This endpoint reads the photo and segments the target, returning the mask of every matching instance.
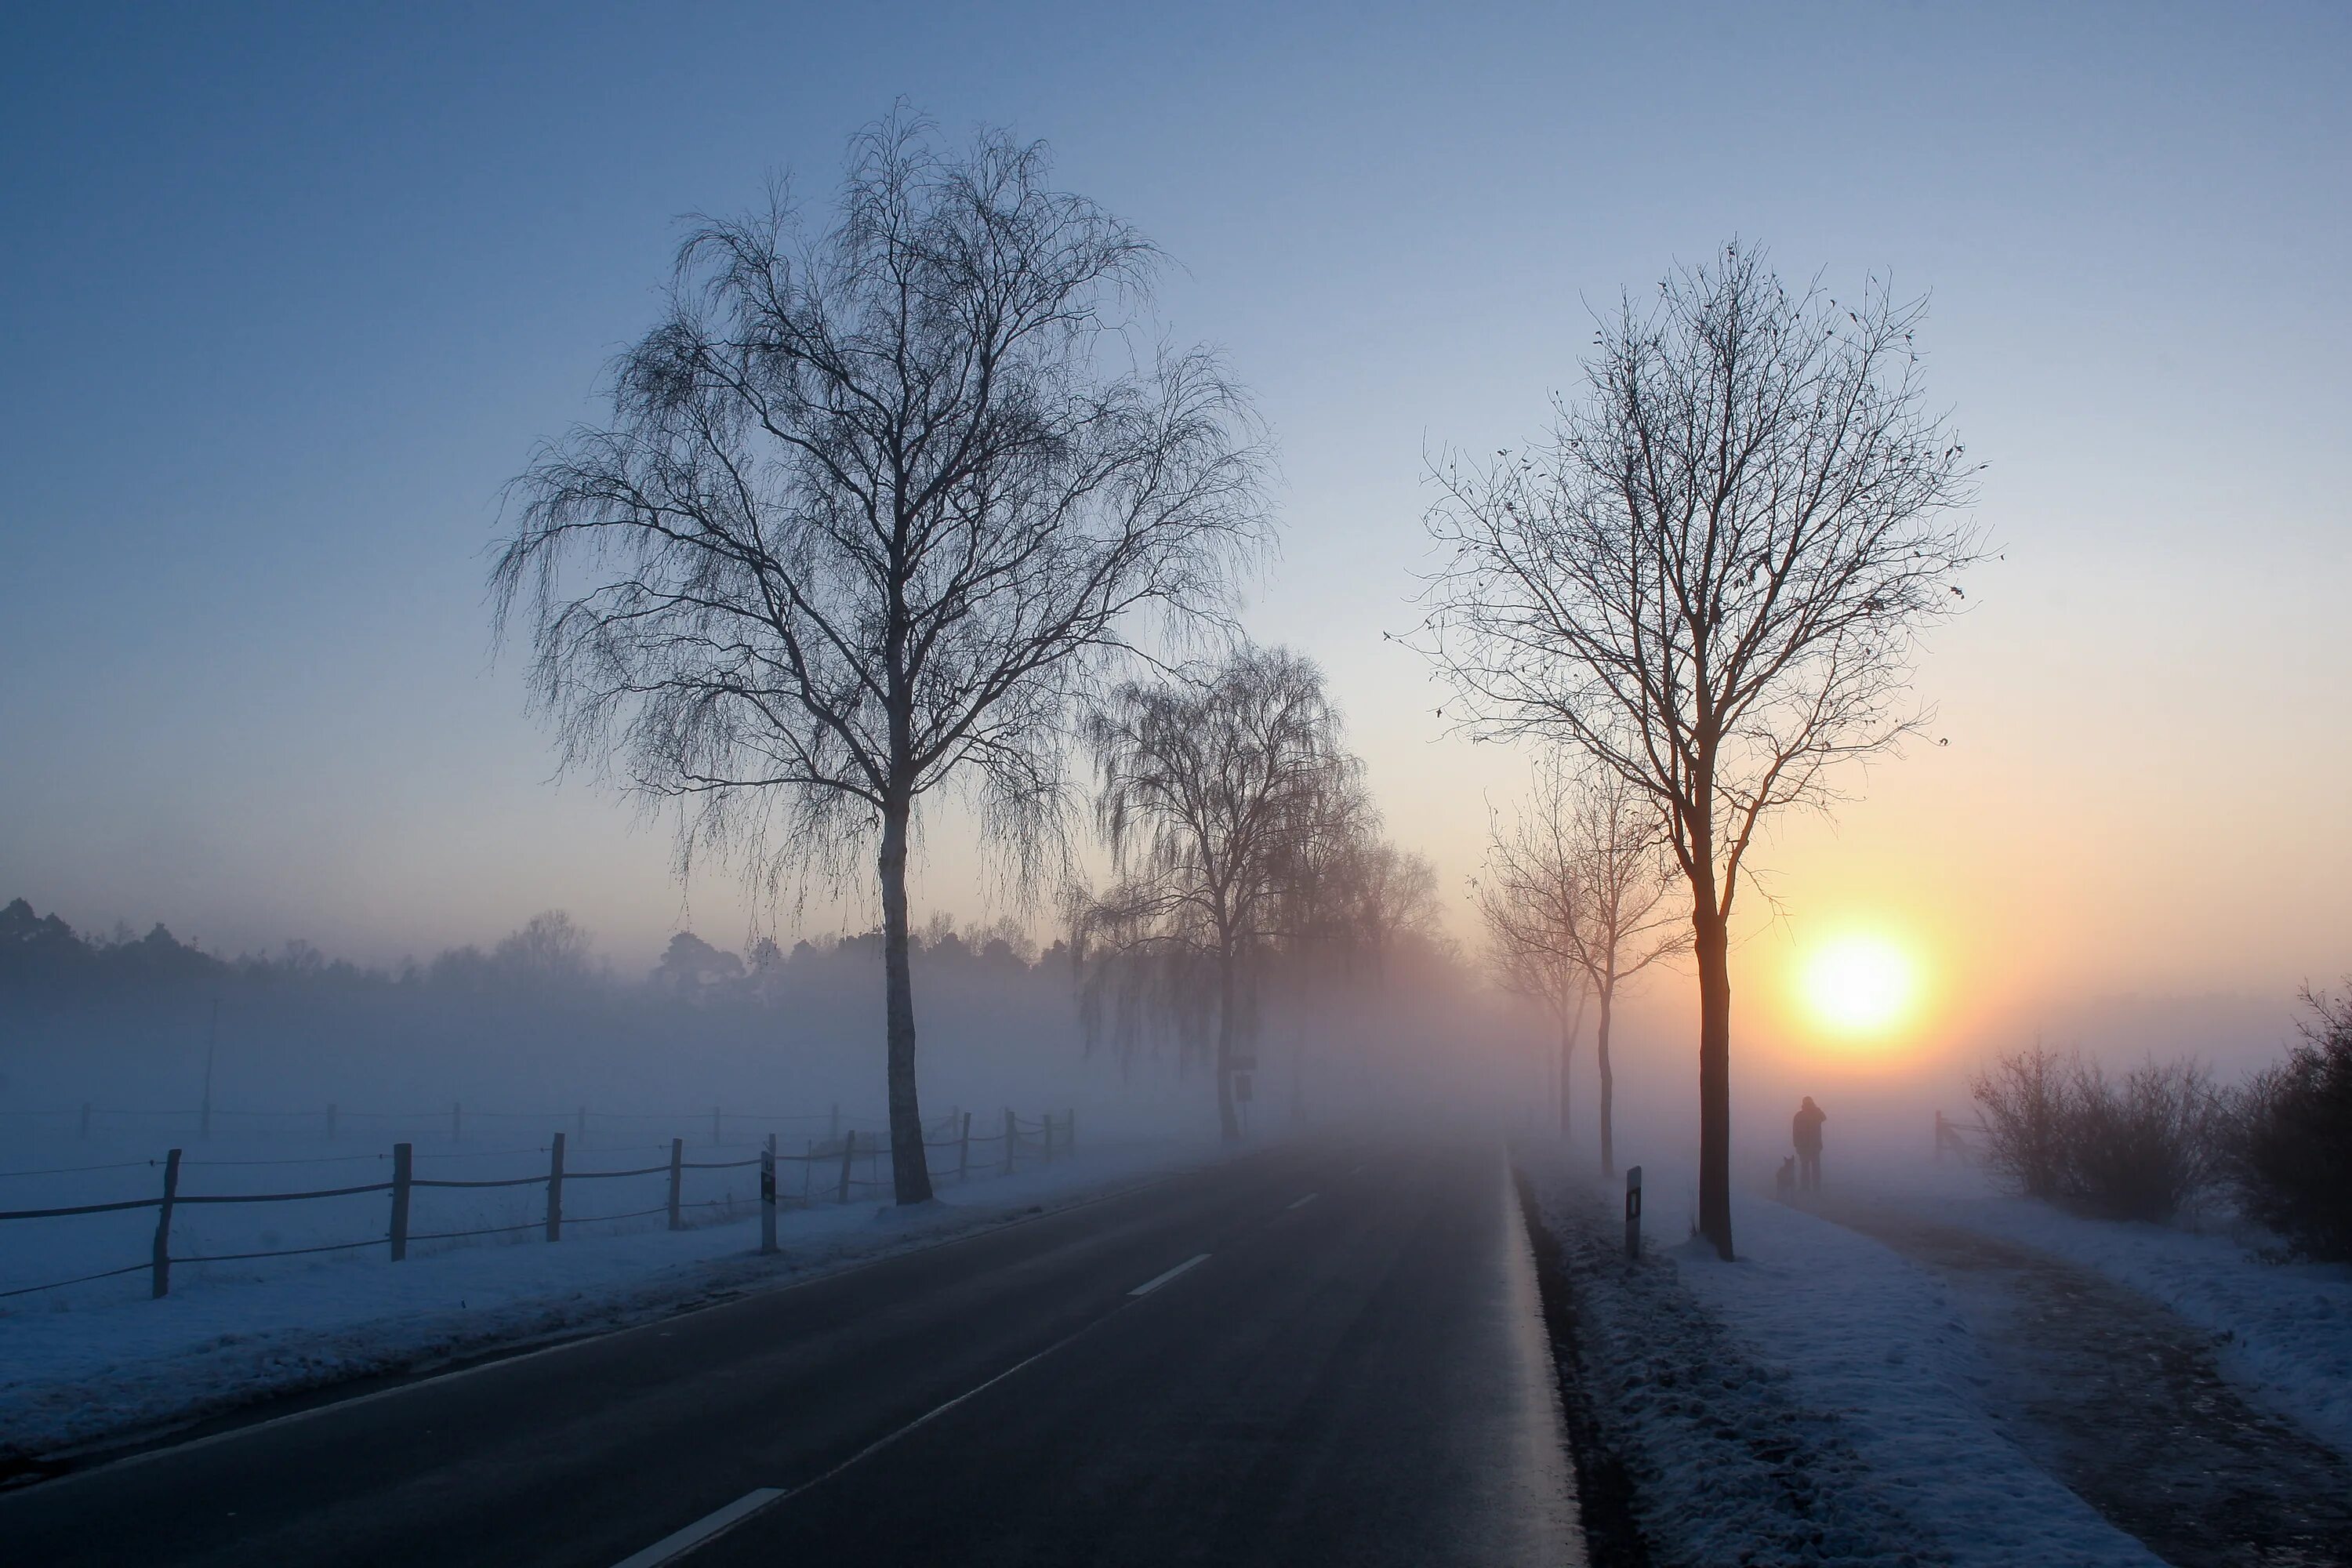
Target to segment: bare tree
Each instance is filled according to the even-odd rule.
[[[1244,647],[1219,664],[1187,666],[1171,682],[1124,684],[1089,720],[1088,737],[1099,780],[1096,814],[1118,879],[1104,894],[1079,902],[1080,951],[1096,950],[1087,984],[1125,986],[1129,1019],[1140,1003],[1180,1020],[1188,1052],[1210,1047],[1222,1132],[1229,1141],[1240,1135],[1234,1087],[1237,1046],[1252,1035],[1255,996],[1251,965],[1281,933],[1286,879],[1299,868],[1303,847],[1329,818],[1333,801],[1349,791],[1360,766],[1339,744],[1339,722],[1316,666],[1286,650]]]
[[[1473,888],[1496,973],[1506,989],[1538,1003],[1557,1028],[1556,1106],[1560,1133],[1571,1131],[1571,1062],[1592,984],[1580,956],[1579,929],[1587,895],[1567,826],[1567,797],[1558,770],[1538,773],[1539,795],[1509,832],[1492,825],[1485,870]]]
[[[1924,721],[1906,700],[1916,636],[1957,603],[1956,574],[1981,554],[1975,532],[1956,513],[1970,498],[1972,468],[1941,417],[1925,408],[1913,334],[1925,309],[1873,282],[1853,303],[1785,289],[1757,251],[1733,245],[1713,264],[1675,273],[1647,308],[1628,300],[1601,325],[1580,402],[1559,401],[1549,442],[1489,464],[1445,464],[1428,526],[1450,556],[1433,582],[1423,645],[1457,688],[1467,725],[1492,738],[1536,736],[1576,748],[1652,798],[1689,889],[1700,999],[1700,1229],[1729,1255],[1729,926],[1744,862],[1759,820],[1784,806],[1831,802],[1825,770],[1840,759],[1890,749]]]
[[[491,577],[502,629],[519,600],[530,609],[537,700],[558,720],[566,764],[606,767],[654,801],[681,805],[681,860],[705,847],[736,858],[772,892],[818,873],[842,880],[875,841],[884,938],[887,1079],[896,1194],[902,1204],[929,1196],[916,1086],[907,868],[917,800],[953,784],[1020,887],[1062,846],[1072,699],[1145,628],[1227,617],[1234,564],[1265,538],[1257,426],[1214,357],[1203,350],[1136,352],[1129,337],[1159,258],[1134,230],[1084,198],[1051,189],[1045,149],[984,132],[961,154],[937,151],[928,124],[899,114],[856,136],[832,227],[812,236],[781,188],[756,216],[695,222],[679,251],[667,317],[616,362],[610,426],[579,430],[541,450],[515,486],[520,514]]]
[[[1391,951],[1407,937],[1435,938],[1442,920],[1434,869],[1423,857],[1402,850],[1381,836],[1382,821],[1358,773],[1323,794],[1303,829],[1294,836],[1276,871],[1276,908],[1271,964],[1294,1013],[1290,1059],[1293,1121],[1306,1117],[1305,1061],[1312,1021],[1339,989],[1384,984]]]
[[[1649,796],[1616,773],[1601,773],[1577,790],[1567,825],[1567,853],[1582,893],[1570,928],[1571,950],[1587,977],[1598,1006],[1596,1042],[1601,1157],[1604,1174],[1613,1173],[1613,1075],[1610,1047],[1617,988],[1660,960],[1689,951],[1694,934],[1685,913],[1672,901],[1677,869],[1665,850],[1662,824]],[[1553,771],[1549,815],[1558,823],[1563,803],[1560,774]]]

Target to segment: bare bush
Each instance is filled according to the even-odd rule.
[[[2221,1105],[2209,1070],[2193,1061],[2160,1064],[2151,1061],[2114,1081],[2094,1064],[2078,1068],[2069,1089],[2066,1118],[2067,1194],[2083,1206],[2105,1217],[2161,1222],[2171,1218],[2188,1200],[2212,1184],[2218,1167]]]
[[[2294,1050],[2286,1061],[2256,1076],[2237,1096],[2229,1154],[2232,1184],[2246,1215],[2279,1233],[2297,1255],[2318,1259],[2352,1261],[2352,996],[2337,1000],[2306,990],[2303,996],[2313,1016],[2303,1026],[2306,1042]]]
[[[2048,1199],[2061,1194],[2066,1176],[2065,1135],[2067,1089],[2075,1066],[2071,1057],[2053,1052],[2038,1041],[2032,1047],[2003,1057],[1975,1077],[1970,1087],[1987,1128],[1986,1164],[2029,1196]]]
[[[1988,1131],[1987,1164],[2027,1196],[2070,1203],[2104,1217],[2158,1221],[2171,1218],[2188,1200],[2212,1184],[2219,1172],[2225,1121],[2224,1104],[2207,1068],[2195,1062],[2147,1063],[2116,1079],[2072,1051],[2062,1054],[2039,1044],[2000,1058],[1971,1085]]]

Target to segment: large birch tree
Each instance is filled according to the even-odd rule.
[[[884,932],[886,1075],[896,1193],[902,1204],[929,1196],[918,1099],[908,876],[919,802],[953,790],[1023,883],[1061,846],[1076,700],[1140,639],[1230,614],[1234,566],[1265,538],[1258,425],[1214,354],[1161,344],[1142,310],[1160,258],[1139,233],[1089,200],[1052,187],[1046,151],[992,132],[945,152],[929,124],[900,113],[858,134],[829,225],[816,228],[782,190],[751,216],[693,222],[680,248],[665,316],[614,364],[609,420],[547,445],[514,486],[514,524],[491,577],[501,624],[527,616],[536,699],[558,721],[566,764],[608,770],[653,802],[681,804],[682,851],[723,850],[773,889],[818,871],[843,879],[869,850]]]

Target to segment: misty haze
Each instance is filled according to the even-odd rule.
[[[1752,8],[1640,9],[504,8],[391,13],[36,5],[16,15],[0,119],[7,228],[0,868],[0,1559],[11,1564],[734,1564],[2352,1565],[2352,709],[2334,611],[2352,555],[2343,487],[2352,19],[2336,7]]]

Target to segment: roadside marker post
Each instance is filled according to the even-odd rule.
[[[969,1175],[971,1128],[971,1112],[963,1111],[961,1116],[960,1150],[958,1170],[959,1185],[967,1180]]]
[[[1629,1260],[1638,1261],[1640,1255],[1643,1173],[1641,1166],[1635,1165],[1628,1168],[1626,1178],[1625,1223],[1626,1252]]]
[[[838,1184],[837,1203],[844,1204],[848,1203],[856,1143],[856,1131],[852,1128],[845,1137],[842,1151],[842,1163]]]

